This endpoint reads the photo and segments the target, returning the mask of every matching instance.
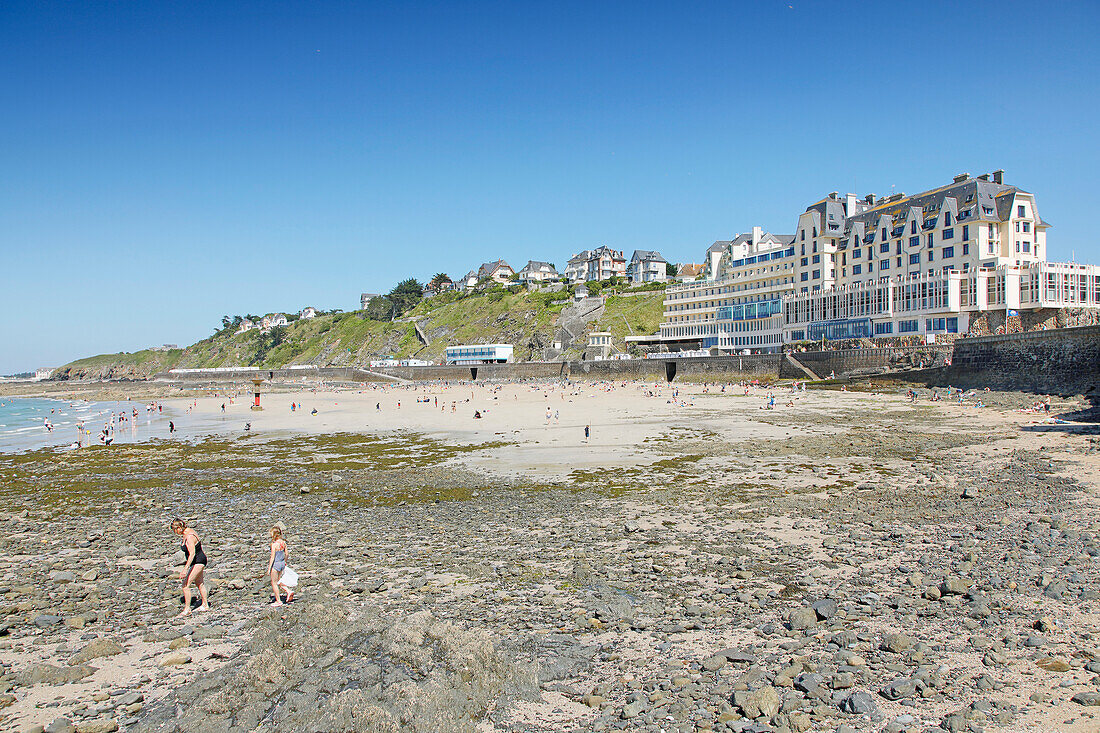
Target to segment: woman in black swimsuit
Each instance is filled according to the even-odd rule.
[[[193,583],[198,587],[201,599],[200,611],[209,610],[207,591],[204,581],[203,571],[207,563],[207,558],[202,549],[201,542],[196,532],[187,526],[182,519],[177,518],[172,521],[171,527],[174,533],[183,539],[181,549],[186,556],[185,566],[179,575],[183,585],[184,603],[183,610],[178,614],[177,618],[191,614],[191,584]]]

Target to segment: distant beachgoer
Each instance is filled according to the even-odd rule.
[[[549,425],[552,418],[552,412],[551,408],[547,405],[545,417],[547,426]]]
[[[251,423],[246,423],[244,427],[245,432],[246,431],[250,431],[251,427]]]
[[[174,422],[170,420],[169,425],[169,430],[170,434],[175,432]]]
[[[282,594],[286,594],[286,602],[290,602],[293,598],[293,591],[280,583],[280,579],[287,566],[288,550],[287,545],[282,536],[282,530],[278,527],[273,527],[270,532],[271,538],[271,554],[269,560],[268,572],[273,592],[274,600],[270,605],[277,606],[283,605]]]
[[[226,409],[226,406],[224,402],[221,405],[221,409],[222,413],[224,413]]]
[[[589,425],[585,425],[584,430],[584,434],[585,442],[589,442],[588,441],[590,437],[590,427]]]
[[[313,408],[311,411],[311,415],[316,415],[318,412],[316,408]]]
[[[186,556],[184,568],[180,573],[180,578],[183,588],[183,608],[176,618],[191,614],[191,586],[193,582],[199,590],[201,600],[200,611],[209,610],[207,589],[204,582],[204,569],[208,563],[208,559],[202,548],[200,539],[195,530],[189,528],[182,519],[177,518],[172,521],[171,526],[173,532],[182,538],[181,550]]]

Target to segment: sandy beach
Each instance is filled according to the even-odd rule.
[[[0,515],[2,730],[352,730],[482,731],[635,730],[964,730],[1096,730],[1100,653],[1093,634],[1099,619],[1100,448],[1094,427],[1016,410],[1034,400],[1023,395],[979,393],[963,404],[883,393],[777,389],[772,410],[766,388],[621,383],[404,385],[266,391],[256,412],[249,396],[200,393],[164,401],[182,427],[179,435],[126,445],[0,456],[4,510]],[[208,554],[212,610],[177,622],[179,544],[166,525],[180,515],[198,530]],[[267,530],[277,521],[285,525],[291,563],[303,576],[298,598],[283,607],[269,607]],[[1068,415],[1079,404],[1055,399],[1051,412]]]

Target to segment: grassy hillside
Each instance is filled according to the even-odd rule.
[[[402,319],[394,322],[370,320],[364,311],[324,315],[311,319],[301,319],[265,335],[255,329],[241,334],[220,333],[180,350],[106,354],[75,361],[55,371],[55,377],[73,379],[93,379],[144,378],[173,367],[186,368],[237,366],[277,367],[294,364],[315,364],[321,366],[362,365],[383,355],[441,360],[446,346],[462,343],[509,343],[514,345],[517,360],[540,359],[543,347],[552,343],[562,306],[552,303],[560,294],[516,293],[501,289],[476,294],[448,293],[421,302]],[[655,332],[660,322],[663,291],[653,291],[631,296],[609,295],[603,317],[590,328],[612,331],[622,349],[623,336]],[[430,343],[426,347],[416,336],[414,320]]]

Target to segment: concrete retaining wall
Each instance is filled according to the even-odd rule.
[[[265,380],[279,380],[296,381],[302,378],[365,382],[378,381],[387,381],[376,373],[353,367],[324,367],[315,369],[281,369],[201,370],[191,370],[176,373],[166,372],[158,374],[154,378],[160,380],[196,382],[246,382],[258,377]]]
[[[950,355],[950,346],[921,346],[889,347],[801,352],[793,354],[796,359],[824,380],[833,372],[838,377],[843,377],[879,373],[890,370],[914,368],[923,363],[929,366],[944,364],[946,357]],[[784,360],[780,374],[782,378],[802,379],[807,376],[788,360]]]
[[[478,380],[498,380],[559,378],[567,375],[567,364],[560,362],[528,362],[507,364],[489,364],[473,366],[442,365],[434,366],[380,367],[372,370],[379,373],[416,381],[426,381],[445,380],[449,381]]]
[[[956,340],[951,366],[943,370],[937,381],[941,386],[948,384],[965,387],[1017,390],[1066,396],[1082,394],[1100,400],[1100,325]]]

